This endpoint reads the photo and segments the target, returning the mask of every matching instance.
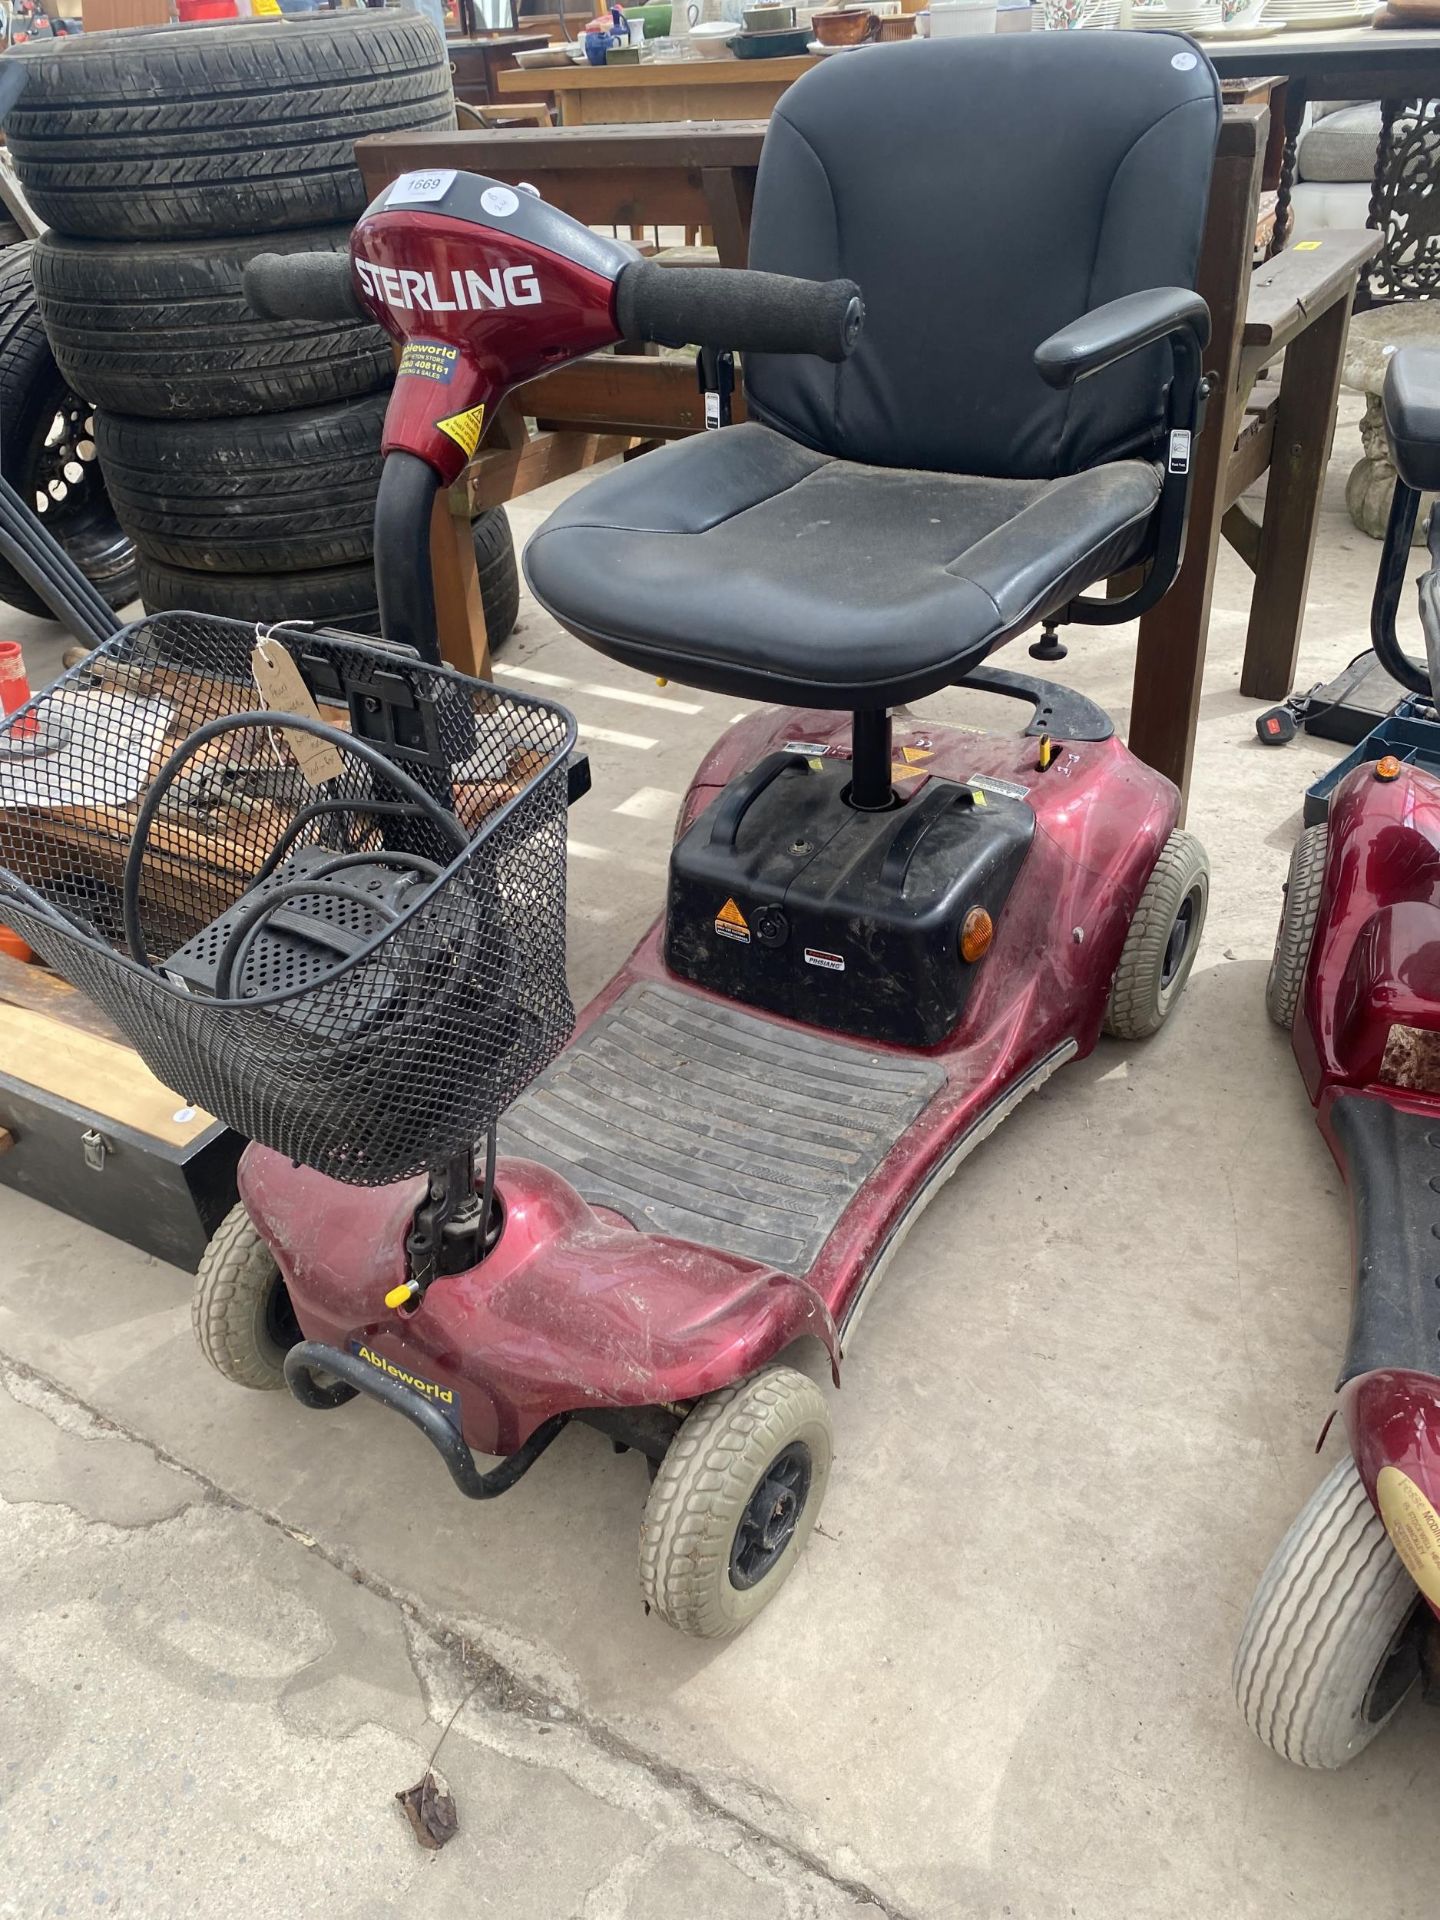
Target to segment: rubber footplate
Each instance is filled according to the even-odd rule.
[[[665,986],[634,985],[537,1078],[503,1118],[501,1151],[541,1162],[562,1175],[588,1203],[618,1212],[640,1229],[745,1257],[795,1275],[808,1273],[851,1199],[945,1082],[940,1066],[818,1036]]]
[[[1433,1114],[1402,1110],[1379,1094],[1343,1094],[1334,1099],[1330,1124],[1345,1161],[1345,1175],[1354,1211],[1356,1271],[1348,1345],[1337,1388],[1366,1372],[1388,1367],[1432,1374],[1440,1363],[1440,1174],[1440,1125]],[[1392,1039],[1407,1030],[1392,1027]]]

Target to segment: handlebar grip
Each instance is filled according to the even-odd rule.
[[[367,317],[355,294],[350,257],[347,251],[255,255],[244,269],[243,286],[247,303],[261,318],[352,322]]]
[[[615,318],[623,337],[674,346],[690,344],[755,352],[811,354],[835,364],[846,359],[856,346],[863,324],[864,308],[859,288],[850,280],[820,282],[749,270],[666,267],[638,260],[624,266],[615,284]]]

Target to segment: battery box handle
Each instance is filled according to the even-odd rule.
[[[808,771],[808,764],[802,756],[792,751],[781,750],[768,755],[746,774],[729,785],[710,813],[710,846],[734,850],[739,830],[745,816],[764,791],[789,767],[798,766]]]

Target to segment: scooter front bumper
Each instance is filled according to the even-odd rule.
[[[556,1414],[534,1429],[522,1446],[485,1473],[480,1471],[459,1429],[434,1401],[360,1354],[349,1354],[319,1342],[304,1341],[289,1350],[283,1368],[291,1394],[303,1405],[315,1410],[330,1410],[363,1393],[405,1417],[435,1446],[460,1493],[471,1499],[490,1499],[510,1489],[540,1456],[569,1421],[569,1413]],[[333,1375],[333,1384],[322,1384],[316,1373]]]

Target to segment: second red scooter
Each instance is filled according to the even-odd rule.
[[[1427,707],[1436,746],[1361,761],[1337,786],[1326,822],[1310,827],[1295,848],[1267,995],[1272,1018],[1293,1030],[1294,1051],[1318,1121],[1350,1193],[1356,1281],[1350,1336],[1339,1380],[1339,1407],[1350,1449],[1321,1484],[1271,1559],[1249,1610],[1235,1660],[1236,1697],[1251,1728],[1280,1755],[1309,1768],[1338,1768],[1362,1750],[1418,1688],[1434,1694],[1440,1673],[1440,722]],[[1371,618],[1374,647],[1390,676],[1430,701],[1440,680],[1440,508],[1431,513],[1431,568],[1419,585],[1428,663],[1409,660],[1396,638],[1396,618],[1422,491],[1440,488],[1440,352],[1408,350],[1394,356],[1385,391],[1386,424],[1399,476]]]

